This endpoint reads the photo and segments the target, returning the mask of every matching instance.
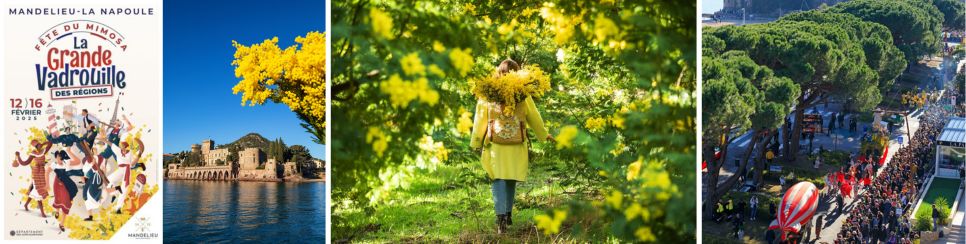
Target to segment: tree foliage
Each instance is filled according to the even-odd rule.
[[[845,30],[851,40],[858,40],[865,55],[866,61],[866,65],[873,69],[878,76],[879,87],[883,89],[890,87],[898,76],[905,70],[906,66],[903,53],[894,45],[890,30],[887,27],[877,23],[865,21],[854,16],[847,14],[836,13],[825,11],[806,11],[788,15],[782,18],[782,20],[793,21],[809,21],[821,24],[837,25]]]
[[[712,203],[721,195],[729,190],[737,177],[730,177],[719,188],[718,171],[723,163],[714,154],[717,148],[727,158],[729,143],[740,135],[751,132],[752,138],[739,168],[745,168],[751,154],[758,148],[768,148],[772,140],[763,137],[774,135],[784,122],[785,116],[791,113],[796,118],[801,118],[805,109],[833,98],[848,103],[851,109],[867,110],[875,107],[910,62],[938,51],[941,16],[936,8],[927,1],[872,1],[858,0],[837,4],[832,7],[789,14],[771,23],[740,26],[729,26],[704,29],[703,141],[705,156],[709,169],[707,202]],[[786,160],[794,160],[798,150],[801,123],[795,123],[784,135]],[[765,150],[758,150],[756,168],[760,169]],[[761,176],[756,174],[756,182]]]
[[[894,45],[904,43],[895,39],[909,40],[910,36],[919,36],[921,41],[934,40],[933,29],[936,18],[920,15],[928,11],[919,9],[917,13],[893,13],[908,18],[918,18],[922,27],[917,29],[915,23],[878,22],[873,21],[882,10],[898,11],[902,9],[924,7],[920,4],[904,2],[891,6],[863,1],[851,1],[828,8],[791,14],[771,23],[743,26],[732,26],[705,29],[706,34],[712,36],[708,51],[721,52],[729,50],[744,50],[755,63],[771,68],[776,75],[789,78],[800,87],[801,91],[796,103],[795,117],[801,117],[804,109],[833,98],[845,101],[855,110],[869,110],[882,101],[882,93],[888,89],[905,69],[910,57],[917,59],[917,55],[909,56],[908,50],[926,50],[932,47],[924,43],[906,43],[907,49]],[[789,159],[794,159],[799,143],[801,124],[794,124],[790,133],[785,133],[785,156]],[[897,35],[894,27],[906,32]],[[935,51],[923,51],[921,55]]]
[[[943,27],[950,29],[958,30],[962,30],[966,29],[966,4],[961,1],[953,0],[933,0],[932,2],[943,15],[944,18]]]
[[[725,152],[732,140],[731,136],[750,132],[756,135],[748,151],[753,151],[754,147],[767,147],[767,140],[761,140],[763,134],[772,133],[783,124],[783,120],[795,105],[801,91],[799,85],[788,78],[774,75],[770,68],[755,63],[744,51],[732,50],[724,53],[706,52],[703,61],[702,97],[704,104],[702,115],[704,156],[710,172],[707,185],[708,195],[707,202],[715,202],[722,193],[720,189],[732,189],[728,186],[718,187],[718,169],[724,164],[723,160],[716,160],[714,154],[716,147]],[[715,36],[707,35],[703,39],[718,43]],[[735,184],[737,174],[724,184]],[[747,160],[739,167],[744,167]]]
[[[923,56],[935,53],[941,50],[941,27],[943,23],[943,15],[936,6],[929,1],[919,0],[853,0],[834,5],[827,11],[842,13],[848,13],[866,21],[879,23],[889,28],[893,36],[894,43],[905,55],[907,62],[914,63]]]
[[[407,178],[432,173],[433,164],[478,163],[479,154],[469,149],[466,123],[477,100],[470,92],[472,81],[491,75],[497,62],[510,57],[525,66],[538,65],[550,79],[552,91],[535,100],[551,132],[558,135],[559,146],[533,144],[533,157],[551,157],[560,162],[558,174],[584,191],[588,197],[576,198],[543,214],[536,225],[548,227],[565,220],[568,212],[590,209],[610,226],[612,236],[643,241],[694,239],[694,205],[674,202],[694,202],[695,120],[695,39],[694,1],[517,1],[465,0],[444,2],[342,1],[333,3],[333,38],[332,116],[333,198],[335,206],[333,227],[340,228],[339,207],[353,204],[371,206],[392,198],[391,189],[406,186]]]

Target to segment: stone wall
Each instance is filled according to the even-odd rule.
[[[178,164],[169,164],[165,172],[165,178],[170,179],[206,180],[232,180],[236,179],[236,175],[233,170],[231,165],[219,166],[188,167],[182,167]]]
[[[260,148],[247,148],[242,151],[238,152],[239,156],[239,162],[241,169],[248,170],[254,170],[259,166],[260,162]]]
[[[287,162],[283,164],[283,178],[286,178],[292,176],[299,175],[295,162]]]
[[[209,150],[207,153],[203,155],[204,159],[206,165],[211,166],[216,166],[218,160],[222,160],[220,161],[225,162],[227,161],[227,157],[229,153],[228,149],[219,149]]]

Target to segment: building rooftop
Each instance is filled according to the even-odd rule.
[[[942,132],[939,136],[937,141],[939,145],[950,146],[956,146],[961,147],[966,146],[966,118],[958,117],[951,117],[949,121],[944,128]]]

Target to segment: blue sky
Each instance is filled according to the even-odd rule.
[[[260,107],[241,106],[241,94],[233,95],[231,89],[238,81],[230,64],[233,58],[234,49],[231,45],[233,39],[246,46],[277,36],[281,47],[293,45],[296,36],[303,36],[310,31],[325,31],[325,1],[287,1],[283,4],[279,1],[254,1],[250,0],[232,1],[212,1],[166,0],[164,6],[164,152],[172,153],[190,149],[191,144],[210,138],[218,144],[229,143],[250,132],[256,132],[269,139],[281,137],[288,145],[299,144],[306,146],[314,157],[324,159],[324,146],[311,142],[311,136],[299,125],[301,121],[286,105],[268,102]]]
[[[702,5],[701,8],[701,13],[713,13],[723,8],[723,0],[700,0]]]

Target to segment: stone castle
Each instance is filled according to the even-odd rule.
[[[170,163],[165,170],[165,178],[170,179],[211,180],[244,180],[267,181],[279,181],[301,176],[298,171],[295,162],[278,163],[274,158],[268,160],[258,147],[246,148],[238,152],[238,162],[232,162],[227,159],[230,153],[227,148],[215,149],[213,140],[203,140],[201,145],[195,143],[191,147],[192,153],[200,153],[204,166],[182,167],[181,163]],[[260,167],[264,161],[264,167]]]

